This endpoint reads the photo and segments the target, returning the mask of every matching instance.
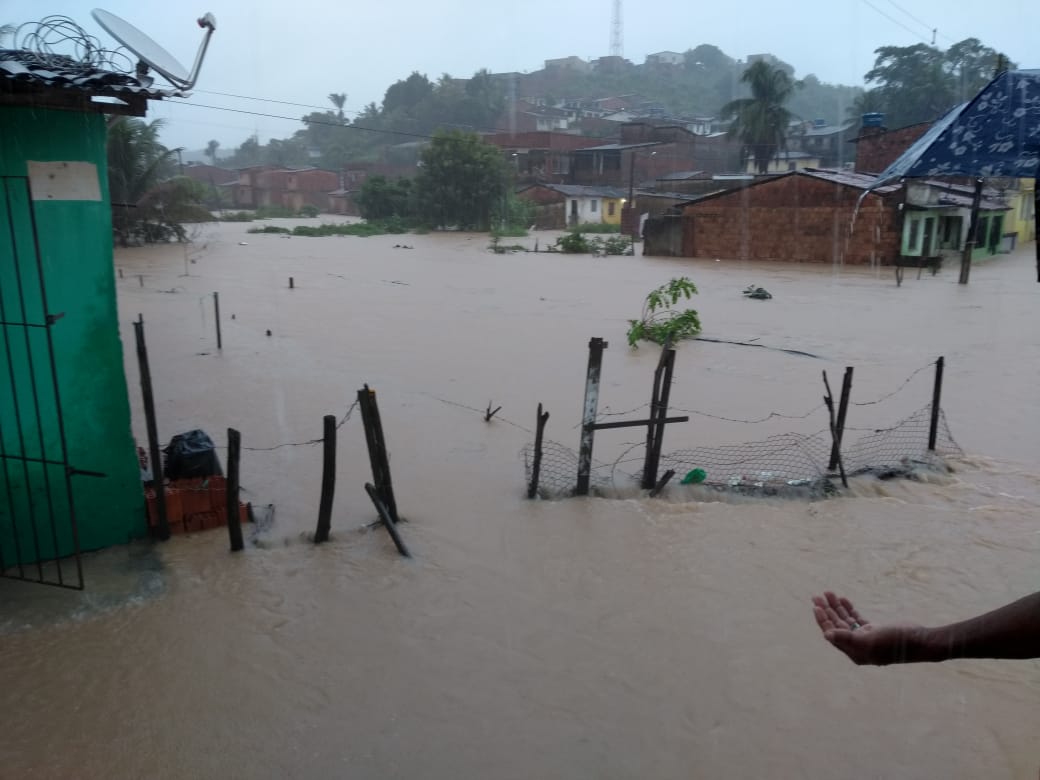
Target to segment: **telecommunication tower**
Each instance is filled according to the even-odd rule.
[[[623,57],[623,32],[622,9],[622,0],[614,0],[613,7],[613,13],[611,27],[610,50],[610,56]]]

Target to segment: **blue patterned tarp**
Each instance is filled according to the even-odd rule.
[[[1040,70],[1020,70],[1001,73],[971,101],[951,109],[884,171],[878,176],[877,184],[901,178],[960,176],[1035,178],[1040,160]]]

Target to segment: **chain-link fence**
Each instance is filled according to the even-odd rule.
[[[660,454],[660,472],[675,472],[670,489],[715,490],[750,495],[782,495],[816,497],[834,492],[839,473],[832,465],[833,439],[829,428],[812,434],[784,433],[749,442],[691,447]],[[945,457],[963,454],[950,432],[945,416],[940,409],[936,421],[934,450],[929,447],[932,425],[932,408],[930,403],[891,426],[871,429],[846,429],[841,448],[841,460],[848,477],[871,475],[884,479],[896,477],[913,478],[923,471],[945,471]],[[631,444],[612,462],[592,462],[590,489],[596,495],[629,495],[640,487],[645,459],[645,442]],[[578,465],[578,451],[554,441],[543,442],[537,494],[545,499],[574,495]],[[773,412],[755,420],[738,420],[691,410],[678,410],[734,422],[759,423],[778,417],[804,418],[808,415],[784,415]],[[534,444],[530,443],[521,450],[528,486],[533,478]],[[875,401],[854,404],[860,406],[879,404],[900,391],[927,366],[917,370],[896,390]]]

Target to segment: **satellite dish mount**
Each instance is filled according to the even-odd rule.
[[[190,90],[196,82],[211,37],[216,28],[216,21],[212,13],[206,13],[197,20],[198,25],[206,31],[197,53],[190,74],[179,61],[146,34],[116,15],[102,9],[93,9],[92,15],[99,25],[114,38],[139,57],[136,73],[138,78],[147,77],[147,68],[152,68],[179,90]]]

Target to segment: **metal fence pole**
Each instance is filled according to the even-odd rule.
[[[588,495],[589,491],[595,424],[597,413],[603,351],[609,344],[599,337],[593,337],[589,343],[589,354],[584,401],[577,482],[575,495]]]
[[[928,451],[934,451],[936,447],[939,418],[941,411],[941,397],[944,369],[944,357],[940,356],[936,362],[936,367],[931,408],[931,416],[929,432]]]

